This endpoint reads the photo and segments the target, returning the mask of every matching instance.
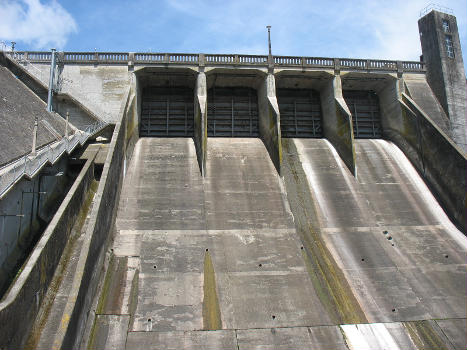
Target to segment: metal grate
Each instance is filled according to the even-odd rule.
[[[189,137],[193,136],[193,101],[194,97],[192,89],[180,87],[151,87],[143,89],[142,107],[140,127],[140,137]]]
[[[257,94],[255,90],[250,88],[219,88],[213,87],[208,92],[208,136],[217,137],[259,137],[258,120]]]
[[[322,116],[319,92],[313,90],[293,89],[277,89],[277,96],[280,112],[281,137],[314,138],[318,138],[322,137]]]
[[[382,138],[380,117],[379,100],[375,92],[371,91],[356,91],[344,90],[343,93],[344,99],[350,110],[352,115],[354,134],[355,138]]]

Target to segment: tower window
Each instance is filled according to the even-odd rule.
[[[452,37],[451,35],[445,35],[445,44],[446,48],[447,56],[451,58],[454,58],[454,50],[453,46]]]
[[[444,32],[446,33],[450,33],[451,32],[450,27],[449,21],[447,20],[443,20],[442,23]]]

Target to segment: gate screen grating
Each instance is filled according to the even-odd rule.
[[[192,89],[181,87],[151,87],[143,89],[142,106],[140,128],[140,137],[189,137],[193,136],[193,103],[194,97]]]
[[[355,138],[382,138],[380,117],[379,100],[377,94],[372,91],[358,91],[344,90],[343,95],[344,99],[352,114],[354,134]]]
[[[319,92],[313,90],[293,89],[277,89],[277,96],[280,113],[280,118],[281,136],[286,138],[290,137],[303,138],[318,138],[322,137],[322,116]]]
[[[258,120],[258,115],[257,94],[255,90],[250,88],[220,88],[214,87],[208,90],[208,115],[207,120],[208,136],[215,137],[259,137]]]

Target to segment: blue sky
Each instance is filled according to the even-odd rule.
[[[272,52],[278,55],[368,58],[418,60],[421,50],[419,42],[417,22],[420,11],[430,2],[418,0],[354,0],[350,1],[280,0],[257,1],[253,0],[93,0],[0,0],[0,41],[8,43],[14,39],[18,50],[48,50],[52,47],[67,51],[108,51],[222,53],[267,54],[267,34],[266,25],[272,25]],[[452,9],[457,18],[462,44],[466,47],[467,33],[467,0],[437,0],[438,4]],[[463,53],[466,61],[467,52]]]

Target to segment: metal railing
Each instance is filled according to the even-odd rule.
[[[167,64],[195,66],[201,65],[212,66],[226,65],[239,66],[260,66],[267,67],[269,63],[267,55],[212,54],[165,53],[141,53],[97,52],[59,52],[58,57],[64,64],[123,64],[136,65]],[[425,72],[425,66],[423,62],[364,59],[315,57],[285,56],[272,56],[272,64],[279,67],[297,67],[315,69],[357,70],[368,71],[394,72],[399,70],[407,72]],[[45,63],[50,62],[51,52],[38,52],[4,51],[7,55],[18,60],[24,60],[35,63]]]
[[[105,127],[108,124],[100,121],[88,126],[84,131],[77,130],[72,136],[64,137],[62,139],[39,149],[34,157],[29,154],[25,155],[11,164],[6,165],[3,169],[0,170],[0,198],[18,181],[24,176],[31,178],[47,163],[54,164],[66,151],[69,155],[75,148],[79,144],[83,145],[87,140]]]
[[[433,10],[434,10],[446,13],[450,15],[453,15],[453,10],[450,8],[442,6],[438,4],[430,3],[424,8],[420,11],[419,16],[420,17],[422,17]]]

